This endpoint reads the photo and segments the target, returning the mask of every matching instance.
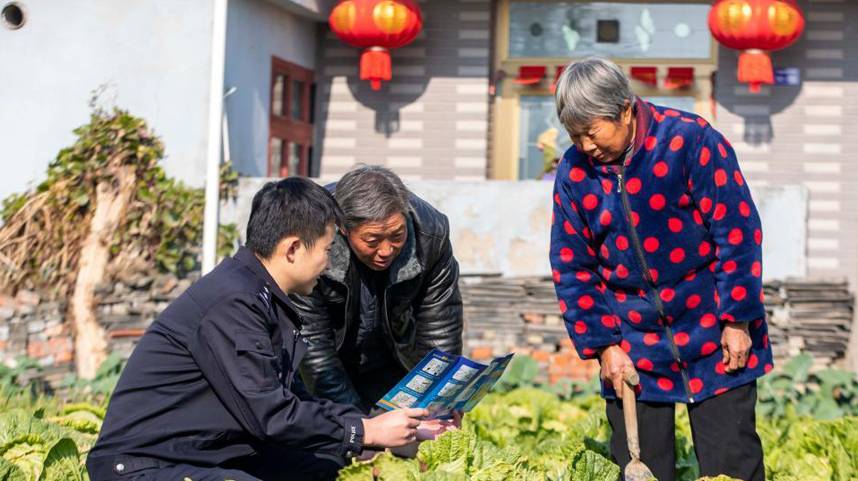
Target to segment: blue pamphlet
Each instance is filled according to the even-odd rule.
[[[392,389],[376,404],[383,409],[390,410],[401,408],[428,408],[431,418],[443,418],[451,416],[453,411],[469,412],[486,395],[501,376],[513,355],[511,354],[493,359],[488,365],[481,364],[462,356],[451,355],[437,349],[429,353]]]

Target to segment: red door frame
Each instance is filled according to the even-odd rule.
[[[310,150],[313,140],[313,125],[311,121],[311,93],[315,75],[313,71],[272,56],[269,114],[269,126],[267,166],[268,176],[286,177],[290,175],[309,176],[309,164]],[[303,83],[303,91],[300,97],[302,103],[301,108],[300,119],[292,119],[292,97],[293,79]],[[275,115],[274,109],[275,85],[279,76],[284,76],[281,102],[283,115]],[[271,158],[272,150],[271,146],[274,139],[280,139],[283,143],[281,150],[280,167],[279,172],[274,172],[275,165]],[[289,157],[292,143],[301,146],[297,172],[289,172]]]

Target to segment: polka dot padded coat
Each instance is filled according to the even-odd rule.
[[[618,344],[630,356],[642,378],[637,399],[652,402],[698,402],[755,380],[773,368],[762,299],[761,228],[759,216],[728,140],[697,115],[652,105],[639,99],[636,103],[637,130],[634,153],[621,165],[603,166],[571,146],[559,166],[554,188],[554,218],[552,223],[550,257],[556,292],[567,329],[581,358],[597,358],[600,348]],[[725,374],[720,343],[722,323],[748,322],[753,345],[745,370]],[[602,396],[614,399],[615,391],[608,385],[603,385]]]

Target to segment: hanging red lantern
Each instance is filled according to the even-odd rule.
[[[748,83],[751,92],[760,92],[760,84],[774,84],[774,76],[772,64],[768,52],[786,48],[800,37],[804,29],[805,21],[801,10],[795,0],[716,0],[709,13],[708,20],[709,28],[715,39],[728,48],[741,50],[738,65],[738,81],[744,83]]]
[[[402,47],[412,42],[421,31],[423,22],[421,11],[413,0],[342,0],[332,11],[329,18],[330,27],[342,41],[356,47],[364,48],[360,61],[360,80],[369,80],[373,90],[380,90],[383,81],[390,81],[392,77],[390,53],[390,49]]]

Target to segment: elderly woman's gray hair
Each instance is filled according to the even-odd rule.
[[[557,83],[555,98],[558,118],[568,132],[578,132],[587,128],[596,119],[607,119],[618,121],[625,110],[634,101],[634,95],[630,88],[628,79],[620,67],[611,61],[594,57],[571,63],[566,67]]]
[[[362,165],[346,173],[337,184],[334,195],[344,214],[344,221],[346,229],[350,230],[366,222],[380,222],[397,213],[407,214],[409,191],[398,176],[386,167]]]

